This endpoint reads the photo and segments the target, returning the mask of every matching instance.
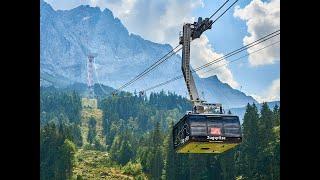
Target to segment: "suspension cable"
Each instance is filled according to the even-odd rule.
[[[175,47],[175,48],[170,51],[165,55],[159,59],[159,60],[154,63],[149,67],[142,72],[134,78],[117,89],[114,93],[121,90],[126,87],[138,80],[145,76],[148,73],[164,62],[166,61],[172,56],[182,49],[182,47],[178,48],[180,45],[180,44]],[[178,49],[178,50],[175,49],[179,48]]]
[[[177,51],[173,51],[176,49],[181,45],[179,44],[165,55],[142,72],[139,74],[134,78],[128,82],[121,86],[116,90],[112,93],[116,93],[116,92],[121,90],[137,81],[143,77],[154,69],[161,64],[167,60],[174,54],[181,50],[183,48],[179,48]],[[214,20],[211,24],[215,23],[218,19],[226,13],[238,0],[237,0],[231,4],[227,9]],[[229,1],[230,0],[226,0],[210,17],[209,19],[210,19],[222,9]],[[165,57],[169,55],[169,57]],[[172,53],[173,52],[175,53]]]
[[[220,61],[225,58],[230,57],[239,53],[250,48],[259,44],[280,34],[280,33],[277,34],[272,36],[258,43],[254,44],[250,43],[250,47],[249,45],[248,47],[243,49],[243,47],[238,49],[242,49],[242,50],[235,53],[233,53],[234,51],[231,52],[226,55],[209,62],[199,67],[192,71],[192,73],[194,73],[198,71],[216,63]],[[145,91],[143,92],[148,91],[172,82],[182,78],[184,77],[181,75],[176,77],[175,77],[169,80],[158,84],[149,88],[142,90]],[[275,44],[281,41],[278,41],[276,42],[264,47],[250,53],[244,56],[229,62],[230,63],[243,58],[250,55],[251,54],[258,52],[262,50]],[[214,69],[212,69],[208,71],[212,71]],[[218,68],[217,66],[215,69]],[[264,39],[262,38],[261,38],[259,39]],[[272,32],[271,34],[273,34]],[[256,40],[255,42],[257,42]]]

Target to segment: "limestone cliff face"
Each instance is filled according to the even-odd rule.
[[[56,11],[46,2],[41,1],[40,18],[40,73],[40,82],[41,86],[53,85],[57,87],[65,87],[74,83],[86,83],[86,70],[87,54],[96,52],[94,81],[110,87],[117,88],[130,80],[156,61],[172,49],[171,45],[154,43],[134,34],[130,34],[118,18],[114,17],[111,11],[107,9],[103,11],[97,8],[86,6],[80,6],[70,10]],[[216,75],[208,78],[201,78],[195,74],[194,77],[198,87],[199,94],[204,94],[205,98],[208,102],[217,102],[221,103],[226,107],[240,107],[252,102],[256,102],[252,97],[232,88],[227,84],[222,83]],[[175,55],[162,65],[158,67],[147,76],[131,85],[124,90],[133,92],[134,90],[139,91],[157,84],[166,81],[182,74],[181,69],[181,56]],[[174,92],[180,95],[186,96],[187,90],[183,78],[166,85],[153,90],[158,91],[162,90]]]

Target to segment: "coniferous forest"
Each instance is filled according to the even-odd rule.
[[[174,152],[171,133],[173,125],[183,116],[186,111],[191,109],[191,103],[186,99],[173,93],[168,92],[152,93],[148,97],[123,92],[116,96],[98,97],[98,110],[81,107],[81,96],[77,92],[62,91],[52,88],[41,88],[40,115],[41,120],[40,137],[40,175],[42,180],[53,179],[159,179],[177,180],[218,179],[280,179],[280,107],[276,106],[271,110],[265,102],[259,112],[255,104],[248,104],[246,110],[242,125],[243,141],[239,146],[222,154],[178,154]]]

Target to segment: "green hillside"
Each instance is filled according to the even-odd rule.
[[[114,97],[108,97],[98,101],[98,108],[84,108],[81,104],[81,98],[76,92],[61,92],[53,89],[49,91],[41,91],[41,104],[40,109],[41,117],[40,140],[40,159],[41,179],[157,179],[209,179],[280,179],[280,109],[277,105],[271,110],[267,104],[263,104],[259,112],[255,104],[246,107],[243,123],[243,141],[239,146],[224,153],[216,155],[208,154],[176,154],[173,149],[172,138],[172,127],[186,111],[191,108],[189,101],[173,93],[151,93],[148,98],[141,96],[126,94],[120,94]]]

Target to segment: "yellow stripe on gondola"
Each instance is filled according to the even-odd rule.
[[[178,148],[177,153],[222,153],[238,145],[238,143],[230,143],[212,142],[189,142]]]

